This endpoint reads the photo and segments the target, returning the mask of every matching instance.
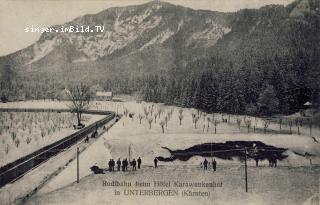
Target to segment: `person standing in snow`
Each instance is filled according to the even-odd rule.
[[[122,162],[122,171],[125,172],[125,159],[123,159]]]
[[[120,157],[119,159],[118,157],[117,164],[117,170],[120,171],[121,163]]]
[[[110,173],[112,170],[112,159],[110,159],[108,163]]]
[[[203,163],[204,165],[204,170],[208,170],[207,169],[208,162],[206,158]]]
[[[157,168],[157,165],[158,161],[156,157],[155,156],[154,163],[155,168]]]
[[[132,170],[135,171],[136,171],[136,161],[137,160],[133,159],[132,164]]]
[[[138,169],[140,169],[142,161],[140,157],[139,157],[137,161],[138,165]]]
[[[129,160],[125,159],[125,171],[128,171],[128,161]]]
[[[212,162],[213,171],[216,171],[216,167],[217,163],[216,164],[215,158]]]

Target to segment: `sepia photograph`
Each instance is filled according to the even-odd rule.
[[[0,0],[0,205],[225,205],[320,205],[320,0]]]

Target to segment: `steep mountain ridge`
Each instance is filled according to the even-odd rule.
[[[94,15],[85,15],[63,25],[52,26],[58,30],[61,26],[65,27],[74,26],[89,26],[92,28],[97,25],[104,26],[105,31],[101,33],[68,33],[55,32],[49,33],[44,33],[35,44],[11,56],[17,60],[17,65],[23,66],[32,64],[53,53],[54,50],[61,49],[67,50],[71,48],[72,52],[70,52],[66,59],[67,63],[86,61],[93,61],[105,58],[110,56],[117,57],[146,49],[153,46],[160,46],[177,49],[194,49],[213,46],[222,36],[230,31],[223,19],[229,15],[214,12],[200,11],[195,11],[191,9],[176,6],[162,2],[152,2],[138,6],[132,6],[124,8],[110,8]]]

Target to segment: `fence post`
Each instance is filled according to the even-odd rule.
[[[77,147],[77,183],[79,183],[79,147]]]
[[[248,188],[247,175],[247,150],[245,147],[245,184],[246,192],[248,192]]]

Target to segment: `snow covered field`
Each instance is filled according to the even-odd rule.
[[[77,131],[73,129],[76,119],[75,115],[68,113],[38,113],[20,112],[18,113],[14,112],[0,112],[0,141],[1,139],[0,148],[0,166],[4,165],[33,152],[45,146],[53,143]],[[89,124],[101,118],[103,116],[85,115],[83,118],[85,124]]]
[[[220,114],[210,115],[200,114],[195,127],[194,120],[198,115],[198,111],[191,109],[182,109],[179,114],[180,108],[142,102],[141,104],[132,101],[123,103],[117,102],[93,102],[91,109],[111,110],[126,115],[107,132],[80,155],[80,184],[74,184],[75,178],[76,163],[72,162],[59,174],[49,181],[28,200],[26,204],[183,204],[279,204],[301,204],[319,192],[320,154],[320,144],[315,142],[308,134],[281,134],[274,132],[264,133],[258,130],[254,133],[251,126],[248,134],[247,126],[238,126],[236,120],[240,116],[231,116],[231,123],[222,123],[221,119],[225,117]],[[267,161],[261,161],[257,169],[253,160],[248,160],[249,193],[245,193],[244,186],[244,164],[238,160],[224,160],[216,158],[218,166],[217,172],[213,174],[211,169],[204,172],[200,165],[204,158],[196,155],[187,161],[159,162],[159,169],[152,168],[154,158],[158,156],[169,157],[170,153],[161,147],[167,147],[171,149],[184,149],[202,143],[232,141],[230,140],[260,141],[266,144],[288,149],[286,159],[279,161],[277,168],[270,168]],[[211,191],[209,197],[178,197],[174,198],[137,196],[115,196],[113,187],[102,187],[102,180],[135,181],[173,180],[184,181],[209,181],[224,182],[222,188],[217,188]],[[89,169],[93,164],[106,169],[108,159],[129,158],[128,153],[129,148],[131,152],[131,159],[141,157],[143,166],[140,171],[124,173],[120,172],[97,175],[92,174]],[[13,106],[24,106],[23,104],[35,107],[47,106],[48,103],[34,102],[22,102]],[[310,166],[310,158],[303,156],[306,152],[314,155]],[[64,108],[57,102],[53,102],[54,106]],[[215,119],[217,121],[216,134],[214,123]],[[200,190],[205,192],[207,187]],[[160,116],[157,111],[162,110]],[[182,119],[180,125],[179,115]],[[119,188],[121,192],[124,188]]]

